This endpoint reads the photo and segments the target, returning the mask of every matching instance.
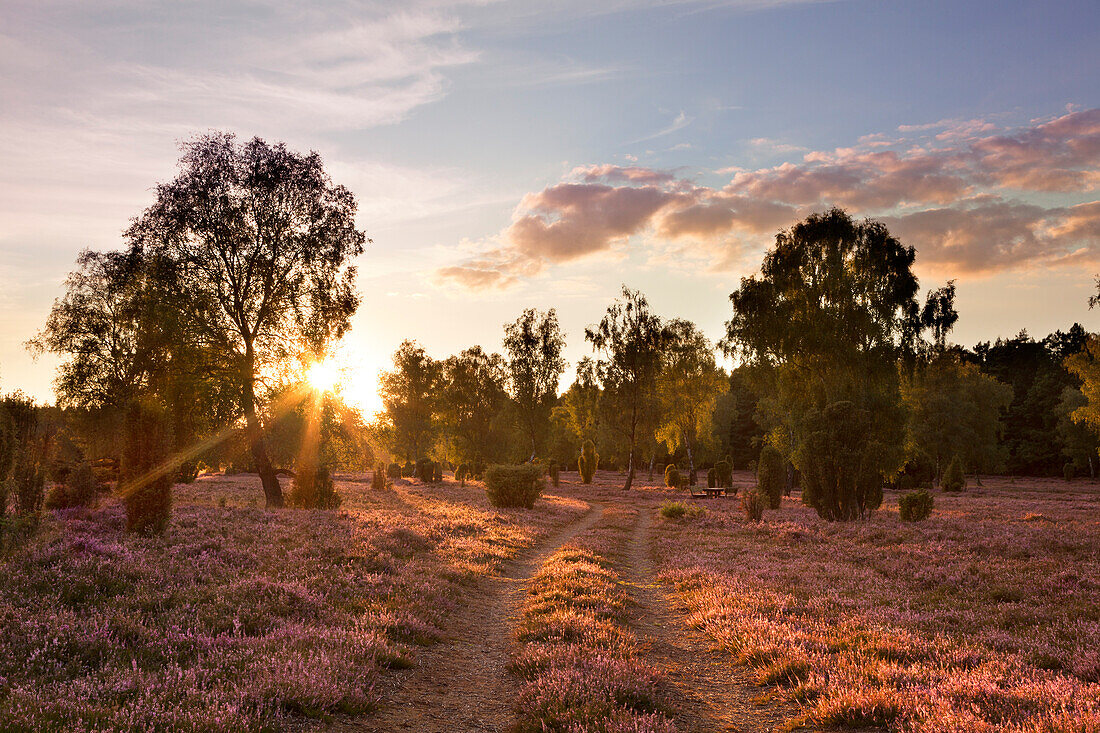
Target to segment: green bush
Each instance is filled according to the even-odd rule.
[[[560,470],[555,461],[551,461],[549,468],[549,475],[552,485],[556,488],[560,486]]]
[[[707,473],[707,488],[713,488],[717,487],[717,473],[716,468],[710,468]]]
[[[99,486],[91,466],[86,462],[80,462],[69,472],[65,483],[56,485],[52,488],[45,500],[46,509],[62,509],[80,506],[89,507],[94,503]]]
[[[1063,470],[1064,481],[1070,482],[1074,480],[1075,476],[1075,468],[1074,464],[1070,463],[1065,463]]]
[[[942,487],[945,492],[959,492],[965,490],[966,486],[966,481],[961,462],[957,454],[946,467],[942,481]]]
[[[342,504],[342,498],[335,492],[333,479],[327,467],[323,466],[312,469],[307,466],[300,470],[293,481],[289,498],[289,504],[294,507],[306,509],[316,509],[335,510]]]
[[[931,514],[934,504],[933,496],[926,490],[922,488],[902,495],[899,499],[899,512],[902,520],[912,522],[924,520]]]
[[[686,518],[691,519],[701,515],[704,511],[702,507],[678,501],[666,501],[661,506],[659,510],[661,515],[668,519],[675,519]]]
[[[590,440],[586,440],[583,444],[580,456],[578,460],[578,468],[583,484],[591,484],[598,466],[599,460],[599,456],[595,449],[594,443]]]
[[[197,462],[191,461],[185,461],[180,467],[178,478],[178,482],[185,484],[191,484],[197,479],[199,471]]]
[[[666,487],[675,488],[681,488],[681,477],[676,465],[670,463],[665,468],[664,475],[664,479]]]
[[[741,507],[747,519],[752,522],[760,522],[763,517],[765,506],[765,499],[758,490],[750,490],[741,495],[740,501]]]
[[[371,488],[374,490],[385,490],[387,483],[387,466],[383,463],[378,463],[373,473],[372,477]]]
[[[498,507],[517,507],[532,508],[544,489],[543,469],[535,464],[528,463],[519,465],[491,465],[485,473],[486,491],[491,504]]]
[[[465,486],[465,482],[470,476],[470,470],[468,464],[462,463],[464,464],[459,464],[454,473],[455,480],[459,482],[461,486]]]
[[[167,418],[162,407],[156,404],[135,402],[128,408],[125,420],[125,438],[121,460],[119,486],[126,512],[126,524],[129,531],[145,535],[160,534],[166,529],[170,517],[172,479],[178,473],[166,465],[171,443]]]
[[[715,487],[728,487],[732,486],[732,473],[733,465],[731,460],[728,457],[715,463]]]
[[[896,486],[899,491],[908,492],[914,490],[916,486],[915,478],[909,474],[903,474],[896,480]]]
[[[406,460],[406,461],[401,470],[401,478],[413,478],[416,474],[416,467],[410,460]]]
[[[402,470],[400,464],[394,462],[389,464],[386,470],[386,477],[389,479],[398,479],[402,477]]]
[[[421,456],[416,462],[414,470],[414,476],[424,483],[430,483],[433,475],[434,470],[432,468],[430,459]]]
[[[436,483],[441,483],[443,480],[443,467],[441,462],[435,462],[433,465],[433,481]]]
[[[758,488],[767,501],[769,508],[774,510],[780,508],[786,481],[785,461],[778,449],[768,443],[761,451],[757,472]]]

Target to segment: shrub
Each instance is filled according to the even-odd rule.
[[[924,520],[931,514],[934,504],[933,496],[926,490],[922,488],[902,495],[899,499],[899,512],[902,520],[912,522]]]
[[[169,469],[165,464],[171,445],[167,419],[162,408],[153,402],[135,402],[128,408],[125,420],[125,440],[121,459],[119,484],[126,513],[128,531],[147,535],[163,533],[170,519],[172,478],[178,472]]]
[[[443,480],[443,467],[441,462],[435,462],[433,465],[433,474],[432,478],[435,483],[441,483]]]
[[[750,490],[741,495],[740,501],[741,507],[747,519],[752,522],[760,522],[763,517],[765,506],[765,499],[761,494],[759,490]]]
[[[338,508],[342,502],[341,497],[335,492],[333,479],[327,467],[321,466],[314,468],[307,466],[300,470],[294,479],[289,498],[289,505],[305,509],[317,509],[334,510]]]
[[[398,463],[394,462],[389,464],[386,470],[386,476],[390,479],[398,479],[402,477],[402,471],[401,467]]]
[[[713,488],[717,487],[717,473],[716,468],[710,468],[707,473],[707,488]]]
[[[676,465],[671,463],[666,466],[664,473],[664,479],[666,487],[675,488],[680,488],[681,484],[681,477]]]
[[[1075,466],[1071,463],[1067,463],[1064,465],[1063,472],[1064,480],[1068,482],[1072,481],[1075,477]]]
[[[666,501],[661,506],[659,511],[662,516],[668,519],[678,519],[686,517],[690,519],[694,518],[702,514],[704,510],[700,507],[695,505],[677,501]]]
[[[463,463],[458,466],[455,471],[455,480],[459,482],[461,486],[465,486],[465,482],[470,476],[470,470],[468,464]]]
[[[598,466],[599,456],[595,449],[594,443],[590,440],[586,440],[583,444],[580,456],[578,460],[578,468],[583,484],[591,484]]]
[[[42,507],[45,495],[45,473],[39,464],[32,456],[30,450],[21,450],[16,456],[14,465],[9,481],[9,490],[14,501],[15,513],[23,515],[32,515],[37,513]]]
[[[416,462],[414,470],[414,476],[424,483],[430,483],[432,479],[434,471],[432,468],[430,459],[421,456]]]
[[[180,483],[189,484],[194,483],[198,476],[199,471],[198,464],[193,461],[185,461],[180,467],[178,478]]]
[[[732,471],[733,465],[731,460],[728,457],[715,463],[715,487],[730,487],[732,484]]]
[[[387,483],[387,471],[385,463],[378,463],[374,471],[372,477],[371,488],[374,490],[385,490]]]
[[[46,509],[61,509],[79,506],[87,507],[93,505],[98,489],[98,484],[91,466],[86,462],[81,462],[69,472],[65,484],[54,485],[46,499],[45,503]]]
[[[903,474],[897,478],[896,485],[897,489],[904,492],[908,492],[914,490],[916,486],[915,478],[909,474]]]
[[[785,461],[778,449],[768,443],[761,451],[757,475],[758,489],[767,500],[769,508],[779,510],[786,480]]]
[[[560,470],[556,462],[551,461],[549,468],[549,474],[552,485],[556,488],[560,486]]]
[[[416,467],[411,461],[407,459],[401,470],[401,477],[406,478],[410,478],[416,475]]]
[[[963,471],[961,462],[957,454],[946,467],[942,481],[942,487],[945,492],[959,492],[965,490],[966,486],[966,480]]]
[[[498,507],[518,507],[531,508],[540,496],[544,487],[543,472],[541,466],[529,463],[518,465],[491,465],[485,473],[486,491],[491,504]]]

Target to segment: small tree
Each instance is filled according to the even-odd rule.
[[[507,367],[509,388],[516,407],[520,425],[529,442],[531,451],[529,460],[533,461],[537,455],[541,436],[545,434],[549,423],[550,412],[557,395],[558,384],[566,364],[561,355],[565,343],[554,308],[544,313],[528,308],[514,322],[506,325],[503,346],[508,355]]]
[[[960,492],[966,489],[966,480],[960,459],[956,454],[949,463],[942,479],[942,487],[945,492]]]
[[[594,443],[590,440],[586,440],[582,446],[581,454],[578,460],[578,468],[583,484],[591,484],[598,466],[599,460],[599,454],[596,452]]]
[[[387,482],[387,469],[385,463],[378,463],[375,468],[372,475],[372,481],[371,486],[373,490],[382,490],[386,488]]]
[[[726,488],[732,487],[732,463],[728,457],[717,462],[714,468],[716,481],[715,486]]]
[[[119,490],[125,507],[127,529],[138,534],[150,535],[163,533],[170,519],[172,478],[179,469],[168,460],[171,443],[171,438],[165,412],[162,407],[149,400],[135,401],[128,407],[125,422],[126,437],[120,468]]]
[[[652,435],[652,427],[656,421],[657,400],[655,386],[662,364],[662,352],[668,339],[668,333],[660,318],[650,311],[648,301],[640,292],[623,286],[621,299],[609,306],[604,317],[598,326],[586,329],[586,338],[602,356],[596,364],[604,390],[601,406],[606,422],[622,435],[627,445],[627,475],[623,490],[631,489],[636,470],[639,440],[644,433]]]
[[[761,450],[757,471],[758,489],[767,501],[770,509],[776,510],[780,508],[786,482],[785,460],[779,450],[767,443]]]

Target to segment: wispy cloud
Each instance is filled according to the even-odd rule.
[[[653,133],[630,141],[626,144],[634,144],[654,139],[668,135],[678,131],[686,127],[691,124],[694,118],[687,116],[685,112],[681,110],[668,125]]]

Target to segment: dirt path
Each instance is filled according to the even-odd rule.
[[[416,731],[420,733],[501,732],[512,722],[516,695],[515,682],[506,669],[513,619],[519,615],[526,584],[546,558],[573,537],[593,526],[602,515],[602,506],[592,502],[591,510],[541,542],[521,559],[508,564],[500,577],[487,578],[468,600],[466,606],[452,614],[445,627],[443,641],[420,651],[414,668],[390,678],[389,705],[378,713],[362,719],[337,722],[329,730],[368,733],[395,731]]]
[[[641,506],[622,574],[634,585],[634,596],[639,605],[636,629],[640,640],[646,645],[647,660],[666,673],[676,704],[676,722],[679,733],[709,733],[719,731],[764,732],[776,729],[784,721],[784,706],[773,702],[757,705],[753,701],[765,691],[753,683],[744,669],[734,664],[727,654],[715,648],[712,641],[701,632],[689,626],[674,593],[659,585],[650,554],[650,537],[653,518],[653,508]]]

